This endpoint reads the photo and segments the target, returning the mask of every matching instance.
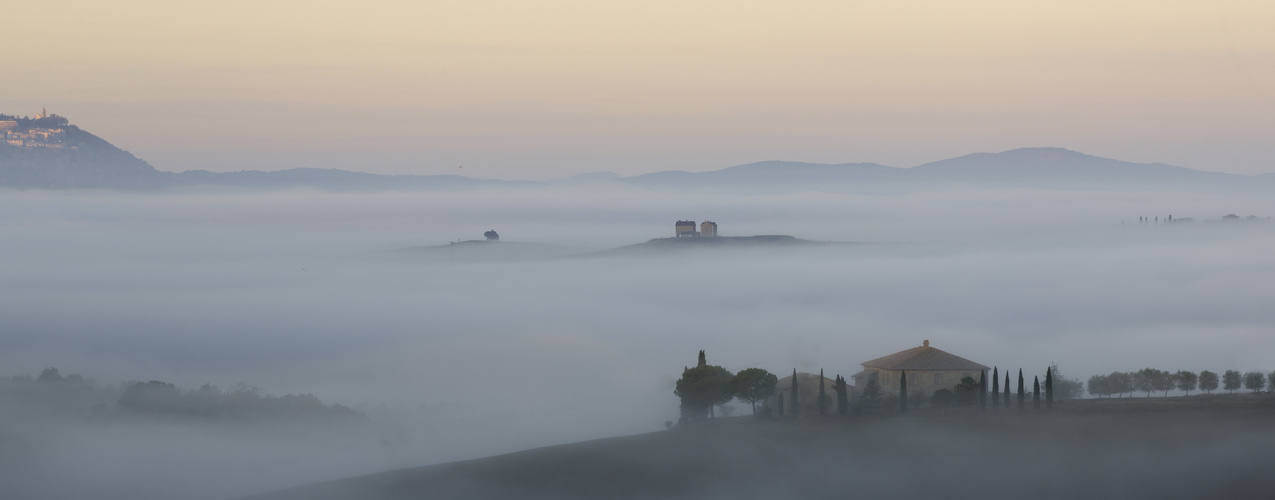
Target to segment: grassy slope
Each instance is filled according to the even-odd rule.
[[[259,499],[548,498],[986,498],[1270,498],[1275,496],[1275,475],[1268,471],[1275,455],[1275,399],[1223,397],[1221,406],[1201,399],[1189,404],[1195,408],[1163,410],[1164,400],[1085,401],[1060,405],[1056,413],[1019,415],[1011,411],[985,417],[973,412],[918,412],[851,419],[808,419],[765,422],[736,419],[654,433],[537,449],[489,458],[385,473],[307,486],[255,497]]]

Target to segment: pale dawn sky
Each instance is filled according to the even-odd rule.
[[[780,2],[606,1],[229,1],[205,2],[68,0],[57,2],[13,2],[3,8],[8,43],[0,55],[0,113],[35,115],[43,106],[164,170],[270,170],[307,166],[402,174],[458,174],[490,178],[545,179],[595,171],[635,174],[668,169],[700,171],[771,159],[834,163],[863,161],[905,167],[969,153],[1054,145],[1105,157],[1238,173],[1275,173],[1275,2],[1251,0],[1187,1],[835,1]]]

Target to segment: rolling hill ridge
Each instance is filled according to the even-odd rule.
[[[189,187],[233,189],[306,188],[341,191],[424,190],[459,190],[489,187],[524,187],[578,185],[618,185],[654,190],[707,190],[752,193],[807,191],[844,192],[906,190],[951,184],[1076,189],[1125,189],[1173,187],[1236,189],[1275,189],[1275,173],[1251,176],[1202,171],[1158,163],[1135,163],[1093,156],[1059,147],[1024,148],[995,153],[976,153],[902,169],[873,163],[822,164],[784,161],[764,161],[705,172],[667,171],[624,177],[607,172],[593,172],[545,182],[476,179],[455,175],[382,175],[333,169],[299,168],[275,171],[214,172],[199,170],[176,173],[157,170],[148,163],[55,115],[31,119],[0,115],[0,130],[11,138],[0,144],[0,186],[24,189],[94,189],[149,190]]]

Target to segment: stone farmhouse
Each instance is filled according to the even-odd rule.
[[[930,394],[939,389],[953,389],[963,377],[971,377],[978,381],[980,373],[991,368],[930,346],[929,340],[924,340],[923,345],[861,363],[864,370],[852,376],[857,391],[862,391],[869,381],[876,380],[884,394],[898,394],[901,375],[906,372],[909,394],[925,393]]]

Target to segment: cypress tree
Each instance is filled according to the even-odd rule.
[[[1018,408],[1020,411],[1024,410],[1025,404],[1024,377],[1023,377],[1021,367],[1018,374],[1018,391],[1017,396]]]
[[[900,383],[900,411],[905,412],[907,408],[907,391],[906,372],[901,370]]]
[[[818,397],[817,406],[818,404],[818,411],[821,416],[825,414],[825,404],[826,398],[824,376],[824,372],[821,368],[819,380]]]
[[[1037,375],[1034,379],[1033,407],[1033,409],[1038,411],[1040,408],[1040,389],[1039,378]]]
[[[790,402],[792,413],[794,416],[799,414],[799,401],[798,388],[797,373],[794,367],[791,381]]]
[[[1003,388],[1004,394],[1004,403],[1008,411],[1010,405],[1011,393],[1010,376],[1007,369],[1005,376]]]
[[[1053,398],[1053,388],[1052,367],[1048,367],[1045,384],[1045,401],[1047,410],[1052,410]]]
[[[998,368],[994,366],[994,371],[992,377],[992,393],[993,409],[994,411],[998,410],[1000,401],[1000,394],[999,377]]]
[[[838,375],[835,387],[835,391],[837,395],[837,409],[839,414],[844,415],[848,412],[848,388],[844,377]]]
[[[987,401],[987,383],[985,370],[980,370],[979,391],[979,397],[980,407],[982,411],[986,411]]]

